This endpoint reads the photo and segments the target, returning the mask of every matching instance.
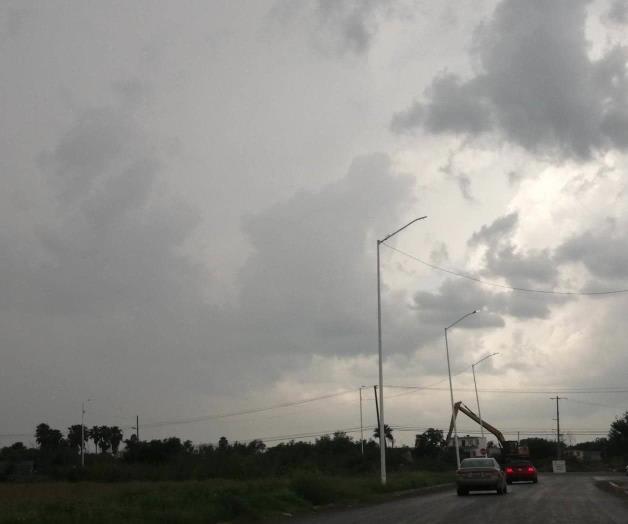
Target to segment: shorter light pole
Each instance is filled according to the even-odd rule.
[[[84,428],[85,428],[84,424],[85,408],[85,402],[82,402],[81,411],[82,411],[81,420],[81,466],[83,469],[84,465],[84,459],[85,441]],[[87,403],[88,402],[92,399],[87,399]]]
[[[363,414],[362,393],[362,389],[366,386],[360,386],[359,390],[360,412],[360,433],[361,453],[363,457],[364,455],[364,446],[363,425]]]
[[[478,412],[480,423],[481,437],[484,441],[484,435],[482,419],[481,411],[478,393],[477,386],[475,370],[475,366],[487,359],[500,353],[496,352],[484,357],[478,361],[472,364],[472,370],[477,404],[478,408]],[[487,455],[484,452],[483,455]]]
[[[444,329],[445,335],[446,354],[447,360],[448,373],[450,390],[451,404],[452,416],[454,428],[454,441],[456,454],[457,468],[460,469],[460,455],[459,451],[457,430],[456,417],[454,402],[452,382],[450,362],[447,333],[449,329],[453,328],[457,324],[466,318],[478,312],[475,310],[458,319],[458,320],[448,326]]]

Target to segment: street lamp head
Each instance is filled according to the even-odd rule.
[[[390,234],[386,236],[381,240],[378,240],[377,243],[378,245],[382,243],[391,238],[408,227],[416,222],[427,218],[427,216],[421,216],[423,217],[416,218],[406,224],[402,227],[396,230]]]
[[[486,356],[474,363],[472,365],[473,368],[480,363],[496,355],[499,355],[499,352],[494,352]]]
[[[472,315],[478,312],[478,310],[474,310],[466,314],[445,328],[445,332],[447,332],[447,330],[451,328],[463,320]]]

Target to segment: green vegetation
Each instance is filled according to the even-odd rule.
[[[383,490],[376,476],[347,477],[302,474],[283,478],[253,481],[215,480],[174,482],[78,483],[58,482],[8,483],[0,484],[0,523],[24,522],[29,523],[59,523],[64,522],[99,523],[146,523],[150,522],[187,523],[214,523],[233,520],[248,521],[275,517],[282,514],[307,511],[318,505],[383,501],[388,492],[432,485],[452,481],[452,475],[446,474],[417,472],[392,475],[388,486]]]
[[[120,435],[102,426],[96,426],[87,432],[101,452],[85,455],[85,468],[80,468],[80,428],[71,427],[66,440],[61,432],[41,423],[36,429],[38,448],[27,448],[20,442],[0,450],[0,480],[26,480],[24,464],[31,464],[36,476],[56,480],[108,482],[123,481],[168,481],[220,479],[249,480],[281,477],[300,473],[332,475],[375,475],[379,470],[379,446],[373,439],[362,444],[341,431],[320,437],[313,442],[287,442],[268,448],[259,439],[247,443],[235,442],[231,443],[223,436],[216,445],[204,444],[196,446],[191,442],[172,437],[161,440],[138,441],[135,435],[126,440],[124,450],[118,453]],[[440,471],[453,469],[455,465],[453,453],[441,447],[442,431],[431,430],[434,434],[428,446],[423,438],[415,448],[405,447],[389,448],[387,455],[388,471],[393,473],[426,470]],[[111,435],[116,435],[117,442],[110,442]]]
[[[82,429],[79,424],[68,428],[67,436],[44,423],[36,427],[37,448],[29,448],[18,442],[0,450],[0,489],[0,524],[12,522],[50,523],[63,522],[99,523],[130,522],[159,522],[180,523],[246,521],[266,518],[275,519],[282,514],[308,511],[318,506],[384,501],[391,493],[452,482],[455,463],[453,449],[444,446],[442,431],[431,428],[416,437],[414,447],[394,447],[393,428],[388,428],[386,440],[392,444],[387,453],[388,484],[383,488],[379,481],[379,446],[375,438],[361,443],[342,432],[323,436],[312,442],[285,442],[269,448],[259,440],[231,443],[223,436],[216,445],[207,444],[197,445],[172,437],[161,440],[139,441],[133,434],[119,450],[123,437],[120,428],[103,426]],[[613,422],[608,438],[580,444],[581,449],[598,449],[608,464],[628,458],[628,414]],[[533,461],[542,468],[548,466],[555,453],[555,443],[538,437],[521,441],[530,448]],[[79,467],[81,438],[91,440],[99,452],[85,455],[86,468]]]
[[[312,442],[287,442],[268,448],[259,440],[246,443],[230,442],[223,436],[216,445],[197,445],[173,437],[160,440],[138,441],[135,435],[125,441],[125,449],[118,451],[121,435],[115,428],[96,426],[81,433],[92,440],[99,452],[86,455],[85,468],[80,467],[81,426],[71,426],[66,437],[59,431],[41,423],[36,430],[37,448],[28,448],[19,442],[0,450],[0,478],[8,482],[0,483],[0,522],[96,522],[218,522],[274,518],[283,513],[303,512],[322,505],[373,502],[385,499],[392,493],[452,481],[453,462],[453,455],[441,451],[436,454],[429,446],[389,448],[388,452],[389,482],[384,489],[379,482],[379,445],[373,440],[362,443],[341,432],[323,436]],[[25,464],[33,467],[33,474],[23,474]],[[442,440],[442,434],[436,431],[436,440]]]

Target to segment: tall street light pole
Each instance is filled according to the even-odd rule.
[[[474,383],[477,404],[480,423],[481,437],[484,441],[484,433],[483,428],[481,411],[478,393],[477,386],[475,370],[475,366],[487,359],[500,353],[496,352],[484,357],[478,361],[472,364],[472,368]],[[487,455],[484,452],[483,455]]]
[[[466,314],[444,329],[445,335],[446,354],[447,360],[449,382],[451,402],[452,418],[454,426],[454,441],[456,453],[457,468],[460,469],[460,458],[457,431],[457,426],[455,414],[453,391],[452,382],[450,362],[447,333],[449,329],[453,328],[457,324],[466,318],[478,312],[475,310]]]
[[[81,454],[81,467],[84,467],[84,418],[85,412],[84,401],[82,404],[81,429],[81,446],[80,450]]]
[[[378,347],[379,369],[379,431],[380,453],[380,463],[381,481],[382,485],[386,485],[386,454],[384,422],[384,398],[383,375],[382,331],[381,326],[381,288],[380,265],[380,245],[417,221],[427,218],[427,216],[422,216],[409,222],[384,238],[376,241],[377,249],[377,305],[378,327]]]

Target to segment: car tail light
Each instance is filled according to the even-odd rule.
[[[505,470],[507,474],[512,474],[513,472],[513,468],[511,467],[507,467]]]
[[[528,467],[527,470],[528,473],[534,473],[535,469],[534,467]]]

